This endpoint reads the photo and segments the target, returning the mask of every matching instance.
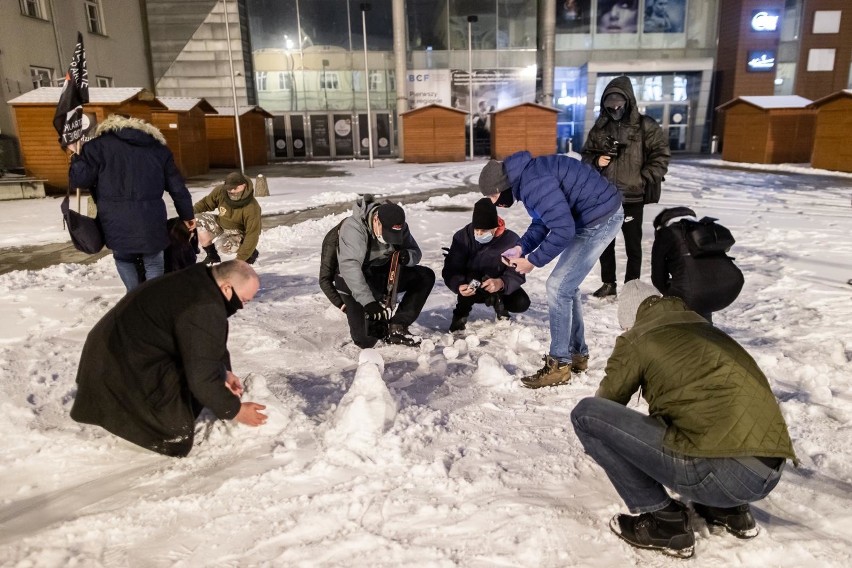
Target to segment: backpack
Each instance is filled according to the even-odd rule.
[[[686,243],[692,257],[697,258],[715,255],[725,255],[736,242],[728,228],[716,223],[717,219],[710,217],[704,217],[697,222],[685,220],[683,222],[685,229]]]

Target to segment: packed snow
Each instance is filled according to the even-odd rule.
[[[345,215],[332,215],[263,232],[257,269],[262,285],[256,299],[231,319],[230,349],[235,372],[246,380],[244,399],[266,404],[270,421],[259,429],[217,420],[206,411],[197,423],[196,444],[188,459],[173,459],[144,451],[95,427],[77,424],[68,415],[74,398],[76,366],[88,330],[125,294],[110,256],[89,265],[63,264],[37,271],[19,270],[0,276],[0,430],[0,566],[424,566],[684,566],[683,561],[629,547],[608,530],[609,517],[626,509],[600,468],[585,455],[570,426],[569,413],[579,399],[594,394],[618,332],[615,302],[590,297],[600,283],[597,266],[582,285],[590,368],[567,385],[533,391],[522,388],[518,378],[539,368],[549,343],[544,284],[550,268],[534,269],[525,286],[533,301],[530,311],[498,324],[491,309],[476,305],[465,333],[447,333],[455,296],[439,281],[413,331],[424,338],[420,348],[379,345],[363,352],[350,342],[344,316],[328,304],[317,283],[321,238]],[[659,205],[646,206],[644,276],[648,281],[653,218],[662,207],[684,205],[721,220],[738,239],[732,253],[747,279],[735,304],[714,316],[715,323],[747,348],[768,376],[788,424],[801,467],[789,465],[776,490],[752,508],[763,531],[754,541],[744,541],[708,528],[697,518],[695,566],[852,566],[852,301],[852,206],[852,179],[838,174],[808,175],[803,168],[727,169],[717,162],[674,160]],[[319,178],[269,178],[271,196],[259,199],[267,214],[351,200],[364,190],[388,196],[473,183],[485,161],[458,164],[411,165],[388,161],[331,163],[344,176]],[[441,273],[442,251],[456,230],[467,223],[478,194],[473,191],[405,206],[412,233],[424,251],[423,263]],[[68,241],[59,221],[57,199],[4,202],[0,246]],[[502,212],[509,227],[521,233],[530,221],[522,206]],[[620,243],[617,250],[621,274],[625,258]],[[211,188],[194,188],[194,200]]]

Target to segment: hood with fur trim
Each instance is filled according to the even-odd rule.
[[[166,141],[162,133],[154,126],[140,119],[113,114],[98,125],[94,136],[97,137],[110,132],[125,141],[132,144],[145,145],[152,143],[150,138],[162,145],[166,146]]]

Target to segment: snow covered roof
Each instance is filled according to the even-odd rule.
[[[144,88],[134,87],[124,88],[89,88],[89,104],[120,104],[137,96],[144,100],[155,100],[153,93]],[[62,87],[41,87],[23,94],[9,101],[9,104],[54,104],[58,103]]]
[[[716,108],[719,109],[725,109],[741,101],[761,109],[777,109],[806,108],[813,101],[797,95],[789,95],[787,96],[741,96]]]
[[[468,114],[468,111],[459,109],[444,105],[434,103],[432,104],[425,105],[400,113],[403,115],[411,113],[433,107],[440,108],[457,112],[464,114]]]
[[[551,107],[532,102],[523,102],[518,104],[503,108],[492,111],[497,113],[505,111],[523,106],[531,106],[557,113],[561,110]]]
[[[844,89],[831,94],[816,100],[811,103],[810,107],[815,108],[819,107],[828,102],[837,98],[845,97],[852,98],[852,89]]]
[[[198,106],[208,114],[216,114],[216,109],[203,98],[185,97],[156,97],[161,102],[171,111],[180,112],[189,111]]]
[[[272,119],[272,114],[258,106],[239,106],[239,115],[242,116],[253,111],[257,111]],[[234,107],[213,107],[216,113],[223,116],[234,116]]]

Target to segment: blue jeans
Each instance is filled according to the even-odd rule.
[[[551,341],[549,352],[550,356],[564,362],[570,361],[572,355],[588,355],[588,348],[585,341],[581,301],[579,286],[597,262],[602,252],[614,238],[623,223],[624,215],[620,206],[609,218],[594,226],[590,226],[580,229],[566,249],[561,253],[546,283]]]
[[[579,401],[572,412],[571,419],[574,429],[586,452],[602,467],[617,491],[633,514],[655,511],[667,506],[671,500],[664,487],[669,487],[687,500],[714,507],[732,507],[763,499],[777,485],[783,470],[783,464],[776,471],[768,468],[761,474],[734,458],[699,458],[680,455],[663,446],[663,440],[667,427],[661,421],[604,398],[590,397]]]
[[[144,267],[145,281],[155,278],[164,274],[164,251],[148,255],[129,254],[121,253],[114,253],[114,259],[118,273],[128,292],[132,290],[140,284],[139,273],[137,269],[137,263],[140,258]]]

